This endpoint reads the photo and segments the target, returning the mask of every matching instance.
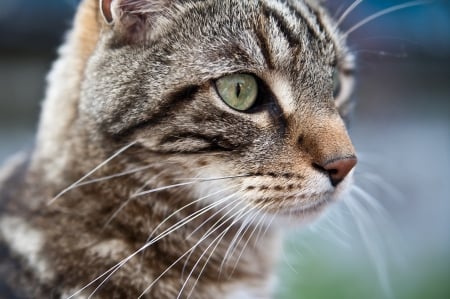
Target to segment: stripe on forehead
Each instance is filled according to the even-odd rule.
[[[305,2],[301,1],[275,0],[264,0],[263,2],[277,13],[283,15],[289,23],[293,26],[299,22],[299,19],[303,20],[314,35],[320,40],[325,40],[327,36],[327,31],[324,27],[321,18],[320,13],[316,9],[309,6]]]

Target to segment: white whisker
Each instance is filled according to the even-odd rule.
[[[199,244],[209,237],[212,234],[216,231],[223,225],[227,222],[224,222],[209,233],[201,238],[198,242],[182,255],[173,263],[159,276],[146,288],[138,298],[139,299],[141,299],[154,285],[163,276],[180,261],[193,250],[195,250]],[[221,235],[226,233],[231,228],[231,224],[230,226],[215,238],[212,242],[220,237]],[[242,211],[240,210],[235,214],[231,216],[231,218],[235,217],[235,215]],[[234,221],[239,221],[239,219],[235,219]]]
[[[217,211],[202,223],[201,226],[208,222],[215,217],[224,210],[228,208],[240,200],[240,198],[237,198],[233,200],[228,204]],[[204,234],[207,234],[219,224],[225,218],[233,211],[236,206],[234,207],[233,207],[219,218]],[[187,263],[189,260],[191,255],[187,258],[182,270],[182,273],[181,277],[184,277],[184,274]],[[192,236],[192,232],[188,237]],[[232,218],[227,218],[229,219],[225,221],[227,221]],[[195,231],[199,230],[197,228]]]
[[[234,215],[230,219],[234,218],[234,221],[210,243],[210,245],[205,249],[200,257],[193,267],[178,295],[177,299],[179,299],[182,292],[193,273],[204,256],[210,247],[216,242],[215,246],[212,250],[205,262],[190,291],[187,298],[190,298],[201,275],[204,271],[209,261],[223,238],[226,234],[235,224],[254,210],[257,206],[252,207],[248,210],[244,210],[248,207],[248,205],[239,210],[238,216]],[[225,224],[228,220],[224,222]],[[245,211],[245,213],[241,213]]]
[[[239,243],[237,241],[239,237],[246,227],[248,227],[249,221],[251,219],[247,218],[246,218],[241,224],[238,230],[233,238],[230,243],[222,261],[221,266],[220,264],[220,268],[221,270],[226,261],[227,257],[231,257],[232,256],[232,252],[234,252],[236,245],[237,247]]]
[[[347,17],[359,4],[363,2],[363,0],[355,0],[344,12],[341,16],[336,23],[335,27],[338,28]]]
[[[192,185],[198,183],[198,181],[193,181],[195,182],[189,182],[176,184],[160,187],[149,190],[136,193],[131,196],[131,199],[142,196],[158,192],[175,188],[180,187]]]
[[[113,175],[107,176],[100,178],[93,179],[85,182],[80,183],[75,187],[79,187],[88,185],[105,181],[112,179],[117,178],[144,171],[154,167],[154,165],[147,165],[149,166],[145,166],[130,170],[119,173]]]
[[[409,2],[393,6],[383,10],[368,17],[359,22],[345,32],[344,36],[348,36],[349,35],[366,24],[376,19],[385,15],[393,12],[411,7],[424,5],[432,3],[429,1],[412,1],[410,2]]]
[[[189,203],[174,212],[168,216],[160,223],[158,225],[153,231],[150,235],[150,239],[154,232],[155,232],[171,218],[180,212],[191,206],[195,205],[204,200],[228,190],[233,189],[239,186],[239,184],[235,184],[237,185],[229,186],[220,190],[207,195]],[[224,198],[222,202],[224,202],[235,195],[237,193],[234,193]],[[190,233],[188,237],[189,237],[195,233],[202,225],[200,225],[191,233]]]
[[[381,236],[373,233],[376,232],[376,227],[372,220],[371,216],[357,200],[348,200],[344,202],[352,216],[355,222],[361,238],[369,255],[373,261],[381,284],[386,292],[389,293],[391,289],[389,281],[387,278],[388,273],[386,264],[384,258],[380,252],[375,249],[380,247],[373,244],[377,243],[381,245]]]
[[[385,190],[389,196],[390,199],[398,200],[400,202],[404,201],[404,195],[393,185],[389,183],[384,179],[381,176],[365,172],[358,175],[367,178],[369,182],[376,183],[378,187],[380,187],[381,190]]]
[[[142,246],[142,247],[122,260],[99,276],[70,296],[67,299],[73,298],[98,281],[103,279],[101,283],[97,287],[90,295],[88,299],[92,298],[92,297],[101,286],[125,264],[137,255],[141,253],[155,243],[168,235],[182,227],[188,223],[194,220],[210,210],[214,209],[214,208],[219,205],[224,201],[219,201],[211,204],[204,208],[181,220],[167,229],[161,233],[156,237]]]
[[[216,178],[204,178],[200,177],[192,178],[177,178],[174,180],[181,180],[198,181],[207,182],[217,180],[221,180],[230,179],[247,177],[252,176],[249,174],[243,174],[241,175],[237,175],[220,177]]]
[[[63,190],[48,202],[47,205],[51,205],[52,204],[58,199],[65,194],[71,190],[75,188],[86,179],[94,173],[106,165],[114,159],[133,146],[137,144],[137,141],[135,141],[125,146],[119,150],[107,159],[94,168],[81,178],[71,185]]]
[[[358,186],[357,185],[353,185],[351,190],[361,196],[378,214],[382,216],[386,216],[388,214],[387,213],[384,207],[371,195]]]
[[[132,195],[116,209],[116,210],[108,219],[105,223],[104,226],[105,229],[118,215],[135,197]],[[151,177],[153,178],[148,179],[144,185],[137,190],[134,194],[141,192],[146,186],[152,182],[156,181],[160,176],[164,174],[165,171],[163,171],[153,176]]]
[[[238,202],[239,198],[236,198],[236,199],[227,204],[223,207],[214,213],[204,221],[191,232],[187,237],[188,238],[192,237],[196,232],[200,230],[201,226],[202,227],[213,218],[217,216],[219,214],[225,209],[229,207],[230,205],[235,203]],[[235,193],[231,195],[233,196],[237,194],[238,193]]]
[[[291,264],[288,257],[287,258],[286,251],[284,250],[282,250],[282,255],[284,263],[295,275],[299,275],[300,273],[295,269],[293,265],[291,265]]]
[[[194,179],[193,181],[182,183],[175,184],[167,186],[157,188],[150,190],[145,191],[134,194],[132,197],[137,197],[150,194],[153,193],[166,190],[173,188],[187,186],[192,185],[198,183],[209,182],[214,181],[231,179],[243,177],[244,176],[227,176],[223,177],[210,178],[198,179]]]
[[[241,250],[240,253],[237,258],[229,277],[231,278],[237,267],[250,241],[252,240],[253,236],[261,222],[263,218],[264,217],[260,217],[258,222],[254,226],[253,222],[255,218],[256,219],[258,215],[256,212],[255,214],[251,221],[250,225],[253,225],[254,227],[252,231],[248,237]],[[245,230],[242,235],[243,236],[247,233],[248,229]],[[239,241],[238,242],[239,244],[242,240],[242,236]]]

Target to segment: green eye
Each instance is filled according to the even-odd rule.
[[[336,98],[338,97],[341,91],[341,81],[340,74],[338,69],[335,69],[333,72],[333,97]]]
[[[241,111],[245,111],[249,109],[253,106],[257,99],[258,93],[258,84],[254,76],[246,74],[234,74],[232,75],[224,76],[216,81],[216,86],[218,93],[224,102],[228,105],[234,109]]]

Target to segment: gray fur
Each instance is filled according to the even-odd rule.
[[[26,298],[82,298],[136,298],[145,290],[144,298],[166,299],[175,298],[268,298],[279,242],[279,223],[307,220],[317,215],[327,202],[336,200],[351,178],[335,187],[319,166],[335,160],[355,156],[342,119],[351,88],[344,88],[345,93],[334,99],[332,73],[337,67],[345,78],[353,66],[343,39],[324,9],[314,1],[240,0],[114,0],[111,7],[112,22],[105,22],[97,0],[83,0],[73,30],[69,35],[51,74],[35,150],[23,168],[20,176],[6,175],[1,186],[4,209],[0,217],[1,237],[12,259],[19,266],[13,273],[15,280],[8,282],[11,289]],[[225,105],[216,92],[214,84],[216,79],[231,73],[248,73],[257,77],[261,85],[259,106],[247,113],[238,112]],[[132,258],[97,289],[101,280],[95,280],[111,267],[140,249],[148,240],[150,232],[157,228],[156,234],[212,205],[216,205]],[[157,192],[144,191],[179,184],[186,180],[191,183]],[[145,289],[166,269],[166,274],[151,288]],[[195,248],[177,263],[190,248]],[[27,238],[36,242],[27,246]]]

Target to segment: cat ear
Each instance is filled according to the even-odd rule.
[[[114,20],[112,13],[112,0],[100,0],[100,9],[103,17],[107,24],[112,25]]]
[[[172,0],[100,0],[100,10],[106,24],[112,27],[119,34],[121,38],[129,42],[138,42],[144,40],[147,35],[147,32],[158,17],[170,4]]]

